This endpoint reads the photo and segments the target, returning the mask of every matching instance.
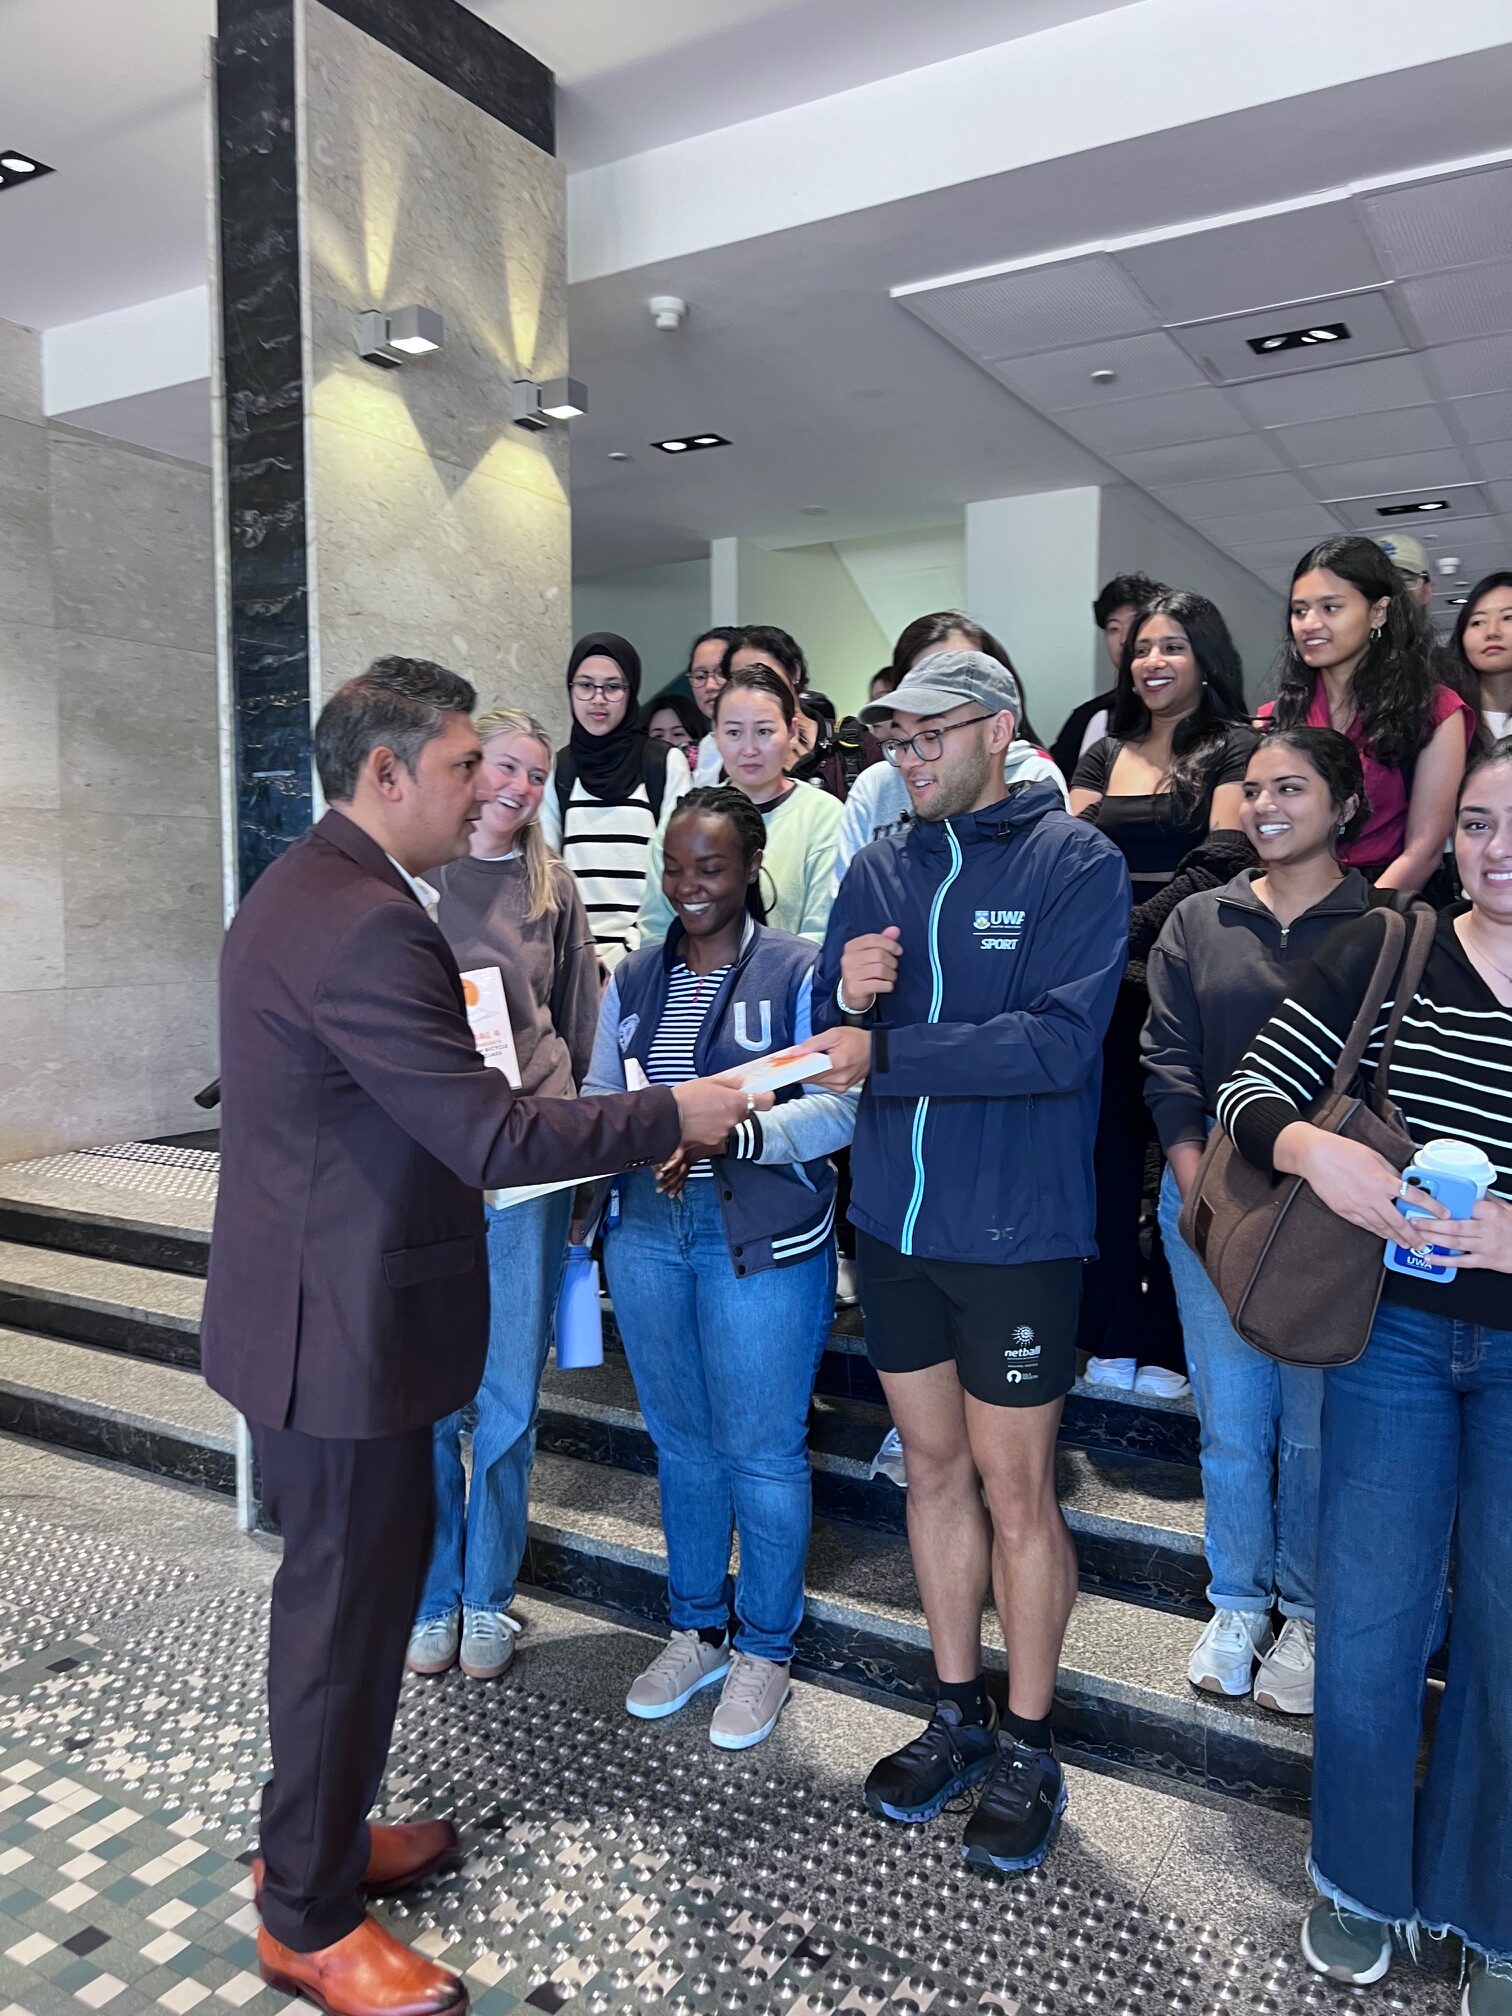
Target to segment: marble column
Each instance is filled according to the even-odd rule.
[[[223,468],[219,489],[228,766],[236,808],[237,884],[242,890],[309,822],[317,800],[311,769],[311,720],[330,691],[383,652],[437,658],[472,679],[483,703],[504,697],[561,721],[570,615],[566,434],[527,434],[510,424],[510,381],[559,375],[567,368],[563,175],[553,155],[553,81],[542,65],[453,0],[220,0],[215,82]],[[444,350],[389,371],[361,360],[352,337],[357,312],[419,304],[440,312],[447,328]]]

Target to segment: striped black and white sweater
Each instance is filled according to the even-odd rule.
[[[1397,1040],[1384,1090],[1397,1105],[1414,1144],[1449,1136],[1480,1146],[1498,1172],[1492,1193],[1512,1202],[1512,1008],[1500,1005],[1470,961],[1453,927],[1458,908],[1441,916],[1429,958]],[[1217,1097],[1217,1116],[1243,1155],[1260,1168],[1272,1169],[1275,1140],[1283,1128],[1305,1114],[1331,1077],[1379,954],[1383,917],[1377,909],[1341,927],[1317,960],[1299,969],[1287,998],[1267,1022]],[[1461,1271],[1451,1283],[1431,1283],[1387,1272],[1385,1294],[1443,1317],[1504,1329],[1512,1328],[1512,1280],[1496,1271]],[[1363,1072],[1373,1082],[1391,1002],[1386,1003],[1366,1049]]]
[[[638,782],[628,797],[611,799],[594,798],[578,775],[573,778],[568,804],[559,803],[555,773],[546,788],[540,814],[541,829],[551,852],[558,854],[575,878],[602,965],[610,972],[642,941],[637,919],[646,892],[653,840],[692,783],[687,761],[677,748],[666,751],[665,783],[660,809],[652,807],[645,781]]]

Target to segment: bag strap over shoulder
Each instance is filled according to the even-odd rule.
[[[1408,936],[1406,922],[1400,912],[1388,907],[1372,913],[1380,918],[1381,940],[1373,970],[1333,1071],[1330,1085],[1335,1093],[1347,1093],[1354,1084],[1373,1030],[1385,1001],[1392,992],[1403,958]]]
[[[1423,975],[1438,928],[1438,913],[1425,903],[1414,907],[1403,919],[1407,939],[1396,978],[1393,1009],[1384,1032],[1380,1058],[1376,1070],[1376,1084],[1383,1092],[1395,1045],[1407,1011],[1411,1004]]]

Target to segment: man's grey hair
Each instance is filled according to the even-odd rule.
[[[315,727],[314,750],[318,776],[328,802],[350,802],[366,759],[376,747],[388,747],[413,777],[424,745],[442,731],[450,714],[471,715],[476,705],[476,690],[466,679],[434,662],[397,655],[376,658],[366,671],[342,685],[323,708]]]

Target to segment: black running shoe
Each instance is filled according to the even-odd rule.
[[[997,1763],[996,1710],[990,1725],[964,1723],[958,1705],[942,1700],[922,1735],[876,1763],[864,1786],[864,1800],[870,1811],[903,1823],[923,1823],[936,1817],[951,1799],[984,1779]]]
[[[1017,1741],[1001,1730],[996,1737],[997,1763],[975,1811],[963,1831],[963,1857],[974,1866],[1019,1874],[1038,1866],[1048,1854],[1069,1799],[1061,1768],[1052,1750],[1039,1749]]]

